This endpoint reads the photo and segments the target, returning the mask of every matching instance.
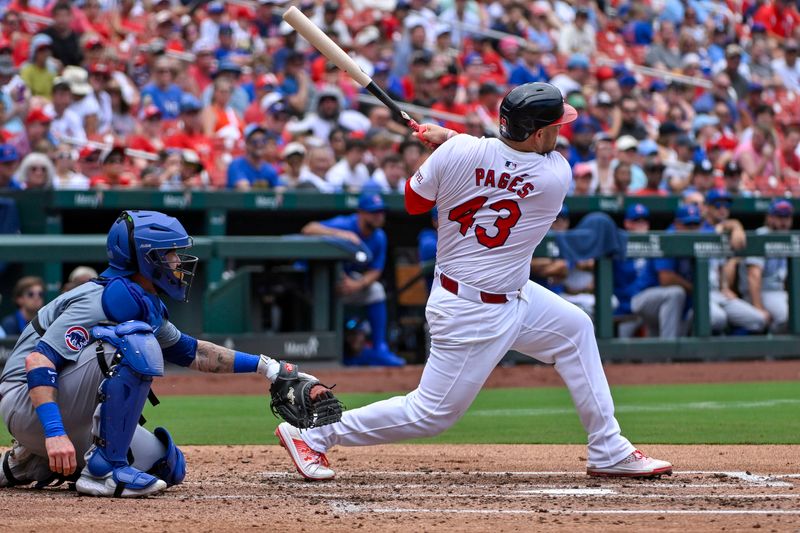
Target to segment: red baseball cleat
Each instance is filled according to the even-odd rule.
[[[276,428],[275,433],[281,444],[287,451],[301,476],[308,480],[319,481],[333,479],[336,473],[329,467],[329,463],[325,454],[314,451],[304,442],[298,429],[288,423],[284,422]]]

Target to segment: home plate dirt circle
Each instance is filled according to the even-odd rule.
[[[543,528],[576,531],[621,530],[739,530],[792,531],[800,528],[800,474],[797,467],[800,446],[648,446],[644,451],[673,461],[677,473],[654,480],[591,478],[585,475],[585,450],[584,446],[504,445],[395,445],[364,448],[337,448],[328,455],[338,475],[334,481],[313,483],[300,480],[282,447],[274,446],[221,446],[185,447],[189,469],[185,483],[158,496],[141,500],[115,500],[81,497],[63,488],[42,490],[0,489],[0,505],[4,531],[32,531],[74,525],[99,531],[163,531],[178,532],[264,530],[277,531],[530,531]]]

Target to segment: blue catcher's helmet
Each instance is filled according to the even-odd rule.
[[[105,277],[129,276],[138,272],[156,286],[159,291],[178,301],[187,301],[190,287],[193,280],[198,261],[198,257],[177,253],[192,246],[192,239],[177,219],[159,212],[133,210],[122,212],[112,226],[107,239],[107,253],[109,260],[109,268],[101,274]]]

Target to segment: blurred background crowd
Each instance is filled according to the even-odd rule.
[[[800,13],[792,0],[653,0],[646,2],[565,0],[303,0],[293,3],[345,49],[394,99],[415,105],[413,116],[478,136],[495,134],[499,102],[510,87],[530,81],[552,81],[580,113],[580,120],[562,129],[559,148],[574,166],[574,194],[675,194],[724,186],[732,195],[800,195],[800,63],[798,59]],[[358,192],[368,185],[384,192],[402,192],[404,181],[426,158],[426,149],[408,137],[408,129],[305,42],[279,16],[291,4],[285,0],[243,0],[186,4],[176,0],[0,0],[0,188],[145,188],[167,190],[278,188]]]

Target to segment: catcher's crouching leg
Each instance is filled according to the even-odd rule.
[[[130,448],[130,453],[132,457],[131,466],[154,476],[166,482],[167,487],[179,484],[183,481],[186,473],[186,463],[184,455],[181,450],[177,447],[168,431],[162,427],[157,427],[152,433],[139,425],[134,435]]]
[[[115,327],[93,327],[93,335],[117,347],[120,357],[118,363],[112,367],[107,378],[100,384],[100,402],[95,413],[93,433],[95,437],[95,444],[85,453],[86,464],[76,484],[77,491],[87,495],[118,497],[139,497],[156,493],[167,487],[166,482],[129,464],[129,450],[154,376],[163,375],[163,355],[149,325],[141,322],[126,322]]]

